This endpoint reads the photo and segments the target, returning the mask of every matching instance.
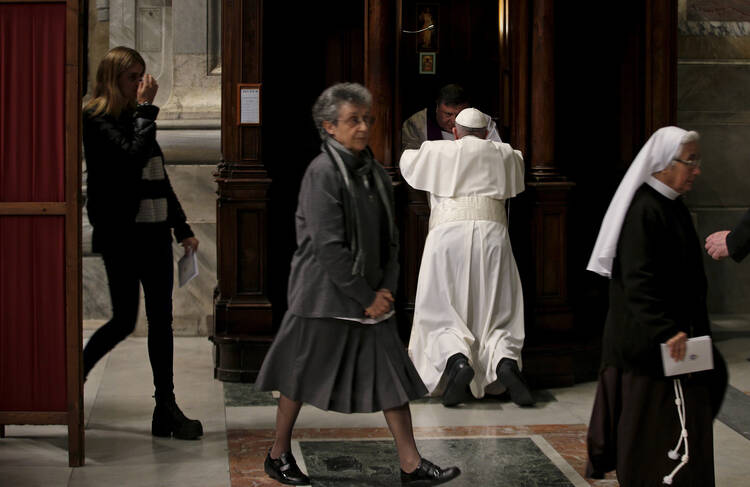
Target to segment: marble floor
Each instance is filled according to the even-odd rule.
[[[262,460],[272,441],[275,410],[274,394],[254,392],[248,384],[223,384],[212,379],[212,344],[204,337],[177,337],[175,343],[176,395],[187,416],[202,419],[206,435],[199,441],[152,438],[149,427],[153,405],[151,380],[145,338],[133,337],[123,342],[93,370],[85,386],[86,466],[79,468],[67,467],[66,428],[59,426],[6,426],[6,437],[0,440],[0,487],[168,486],[201,487],[279,486],[262,474]],[[489,398],[446,410],[433,398],[412,403],[415,431],[421,453],[439,464],[458,464],[465,473],[449,485],[460,486],[617,486],[614,477],[596,481],[583,478],[585,459],[585,436],[596,383],[582,383],[572,387],[537,391],[538,406],[524,410],[502,398]],[[293,450],[303,468],[312,476],[314,486],[398,486],[398,462],[382,414],[343,415],[303,406],[297,425]],[[715,428],[716,473],[718,486],[747,486],[750,472],[750,338],[746,333],[729,333],[717,344],[729,363],[731,387]]]

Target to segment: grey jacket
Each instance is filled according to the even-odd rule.
[[[365,308],[371,305],[375,298],[375,291],[382,288],[390,290],[395,296],[399,271],[397,243],[390,244],[389,226],[379,197],[368,199],[369,191],[362,183],[360,178],[350,177],[364,199],[360,202],[360,216],[368,224],[374,238],[367,238],[361,243],[367,246],[368,264],[365,276],[352,274],[353,256],[348,243],[344,218],[344,181],[334,163],[326,153],[321,153],[312,161],[307,169],[301,184],[296,215],[297,249],[292,259],[288,291],[289,312],[301,317],[316,318],[326,317],[363,318]],[[372,170],[386,174],[381,165],[374,162]],[[394,207],[392,187],[388,186],[392,207]]]

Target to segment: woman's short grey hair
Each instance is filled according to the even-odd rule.
[[[323,122],[327,121],[333,124],[337,122],[340,108],[343,103],[349,103],[358,106],[370,107],[372,103],[372,95],[365,87],[357,83],[337,83],[324,90],[313,105],[312,112],[313,119],[323,141],[327,138],[328,134],[323,127]]]

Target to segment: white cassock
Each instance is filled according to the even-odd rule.
[[[481,398],[485,392],[500,393],[505,388],[497,382],[497,365],[503,357],[520,361],[524,337],[523,299],[520,279],[508,236],[504,200],[524,191],[523,160],[520,152],[505,144],[466,135],[457,141],[425,141],[419,150],[405,150],[400,161],[400,169],[405,180],[413,187],[430,193],[431,216],[419,274],[414,317],[408,352],[426,386],[433,395],[441,395],[445,385],[440,382],[448,358],[459,352],[467,356],[476,374],[470,385],[473,396]]]

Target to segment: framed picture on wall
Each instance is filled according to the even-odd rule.
[[[419,74],[429,74],[434,75],[436,72],[436,52],[419,52]]]
[[[436,27],[417,34],[417,51],[430,51],[434,52],[438,50],[438,35],[436,29],[438,26],[439,4],[435,3],[420,3],[416,5],[416,22],[417,30],[425,29],[431,25]]]

